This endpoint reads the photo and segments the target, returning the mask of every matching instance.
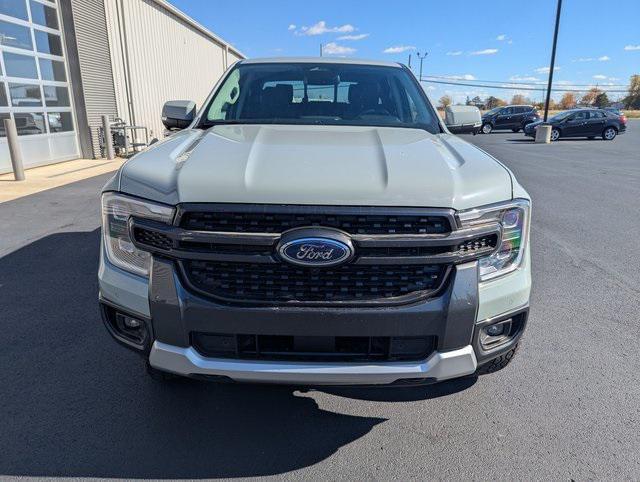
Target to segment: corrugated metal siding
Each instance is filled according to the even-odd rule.
[[[97,130],[101,123],[101,116],[105,114],[113,119],[118,115],[109,47],[109,40],[106,22],[104,0],[71,0],[78,52],[78,58],[81,72],[84,97],[88,121],[91,133],[94,156],[99,158],[100,152]]]
[[[185,21],[152,0],[105,0],[116,97],[120,117],[125,118],[128,122],[147,127],[151,132],[151,137],[163,138],[164,129],[161,120],[162,105],[169,100],[193,100],[200,107],[225,69],[225,47],[214,41]],[[127,77],[130,82],[130,93],[127,87]]]

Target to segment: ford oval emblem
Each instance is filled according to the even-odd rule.
[[[286,261],[295,265],[311,267],[322,267],[335,266],[350,260],[354,253],[352,246],[349,239],[341,234],[329,237],[311,236],[297,237],[296,234],[302,236],[303,232],[296,233],[290,232],[290,236],[284,236],[278,248],[279,255]]]

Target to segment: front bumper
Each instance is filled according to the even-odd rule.
[[[433,353],[428,359],[420,362],[397,362],[374,364],[352,363],[322,363],[261,361],[214,359],[202,357],[193,347],[183,348],[169,345],[156,341],[152,346],[149,360],[153,367],[184,376],[224,378],[238,382],[275,383],[302,385],[325,385],[390,384],[400,381],[441,381],[474,373],[478,365],[473,348],[469,345],[454,351]]]
[[[103,255],[99,272],[101,298],[106,305],[142,319],[147,323],[151,334],[148,345],[138,348],[155,368],[185,376],[249,382],[319,385],[391,384],[397,382],[435,382],[472,374],[478,366],[504,353],[520,338],[524,324],[510,344],[484,353],[478,346],[479,330],[488,319],[495,320],[517,311],[526,315],[531,281],[528,256],[522,268],[500,279],[487,283],[479,283],[476,261],[456,266],[447,290],[438,297],[410,305],[380,308],[334,308],[236,307],[220,305],[186,290],[172,261],[154,256],[150,280],[144,280],[115,268]],[[437,336],[437,347],[426,359],[414,362],[325,362],[279,361],[208,358],[200,354],[191,344],[191,332],[263,334],[268,335],[335,336]],[[118,339],[118,334],[110,328],[111,335]]]

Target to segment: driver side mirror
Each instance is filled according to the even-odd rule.
[[[196,115],[196,104],[191,101],[169,101],[164,104],[162,112],[162,121],[165,127],[169,130],[178,130],[186,128],[192,123]]]

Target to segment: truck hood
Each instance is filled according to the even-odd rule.
[[[449,134],[434,135],[419,129],[378,127],[271,125],[219,125],[206,130],[186,130],[172,136],[130,159],[121,169],[119,187],[122,192],[169,204],[193,202],[289,204],[443,207],[463,209],[512,199],[512,179],[507,169],[486,153],[459,138]]]

